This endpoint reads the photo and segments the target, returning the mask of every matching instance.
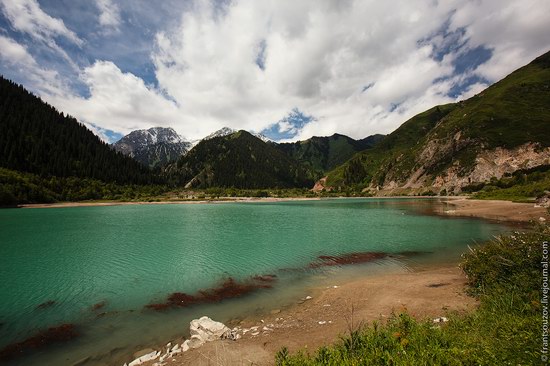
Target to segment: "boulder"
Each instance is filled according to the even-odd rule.
[[[199,319],[192,320],[190,323],[190,327],[191,343],[197,343],[201,341],[203,343],[212,341],[222,339],[230,338],[231,334],[231,330],[226,326],[223,323],[214,321],[208,317],[204,316]],[[192,349],[197,347],[190,346]]]

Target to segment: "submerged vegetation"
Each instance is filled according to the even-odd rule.
[[[486,244],[470,251],[463,256],[462,268],[468,277],[470,294],[480,300],[479,309],[466,315],[448,314],[449,322],[435,323],[430,320],[417,320],[406,313],[396,314],[384,324],[376,322],[367,327],[351,327],[349,333],[332,346],[320,348],[313,354],[301,351],[291,356],[285,347],[276,353],[276,365],[379,365],[502,365],[506,364],[523,365],[541,363],[541,337],[542,315],[541,292],[542,272],[541,263],[543,242],[550,240],[550,228],[540,226],[535,231],[498,237]]]

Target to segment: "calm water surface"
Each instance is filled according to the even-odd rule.
[[[71,364],[91,356],[90,364],[100,361],[120,365],[137,349],[166,341],[185,334],[190,319],[203,315],[214,316],[223,321],[255,312],[266,311],[292,302],[320,281],[336,281],[350,275],[408,270],[418,264],[456,261],[469,244],[487,239],[507,229],[503,226],[479,220],[440,217],[426,214],[441,203],[434,200],[388,199],[339,199],[332,200],[267,203],[243,203],[160,205],[140,205],[38,209],[0,209],[0,349],[10,343],[24,339],[42,329],[64,323],[76,323],[82,336],[71,343],[41,351],[33,356],[13,360],[11,364]],[[161,301],[174,291],[191,293],[215,286],[227,276],[241,281],[256,274],[276,274],[279,279],[274,289],[261,291],[247,297],[222,303],[159,313],[142,308],[147,304]],[[307,269],[318,256],[370,251],[392,253],[396,256],[365,265],[348,268],[331,267]],[[90,308],[100,302],[105,302],[105,316],[99,317]],[[54,301],[54,305],[41,309],[36,307],[47,301]]]

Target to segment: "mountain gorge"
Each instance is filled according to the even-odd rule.
[[[146,130],[137,130],[133,131],[113,144],[113,148],[117,151],[136,160],[140,163],[148,167],[153,168],[165,165],[170,162],[176,161],[192,147],[192,143],[185,140],[184,138],[177,134],[175,130],[171,128],[154,127]]]
[[[428,188],[433,189],[436,194],[440,192],[459,193],[464,188],[474,184],[500,178],[519,170],[550,164],[550,53],[546,53],[480,93],[465,101],[435,107],[408,120],[395,131],[380,141],[374,148],[356,155],[346,163],[332,170],[319,188],[332,189],[351,188],[376,192],[381,190],[391,194],[419,192]]]

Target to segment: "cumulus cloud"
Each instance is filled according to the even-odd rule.
[[[95,132],[107,129],[123,133],[127,133],[133,130],[147,128],[151,126],[175,126],[180,115],[177,105],[172,101],[166,98],[154,87],[146,85],[143,80],[130,73],[123,73],[113,62],[99,61],[90,66],[85,68],[81,76],[82,80],[90,89],[90,97],[86,98],[78,96],[54,95],[46,96],[46,100],[91,126],[94,126]]]
[[[189,139],[200,138],[223,126],[260,132],[269,130],[286,139],[303,139],[315,135],[330,135],[337,132],[360,138],[375,133],[389,133],[410,117],[435,105],[454,101],[471,96],[549,49],[550,2],[543,0],[528,0],[520,2],[502,2],[497,0],[467,1],[458,0],[413,2],[404,0],[385,2],[370,0],[344,0],[261,1],[249,0],[221,1],[195,0],[153,30],[155,46],[150,56],[154,85],[150,85],[112,60],[96,60],[80,70],[80,81],[89,88],[89,92],[47,96],[56,106],[97,127],[123,133],[156,125],[171,126]],[[62,22],[43,13],[35,0],[0,0],[13,27],[38,39],[63,37],[78,45],[83,43]],[[116,29],[124,20],[118,8],[109,0],[96,0],[100,11],[99,22],[107,28]],[[32,25],[19,24],[12,14],[24,14]],[[312,118],[298,121],[287,117],[296,111]],[[125,14],[133,9],[125,7]]]
[[[49,95],[53,94],[57,95],[62,94],[67,87],[61,83],[58,73],[54,70],[50,70],[40,67],[32,55],[28,51],[25,46],[20,44],[11,38],[0,35],[0,48],[3,52],[0,52],[0,61],[4,64],[24,74],[27,86],[44,94]]]
[[[51,17],[42,10],[39,4],[36,0],[1,0],[0,3],[7,18],[15,29],[28,34],[32,37],[44,41],[49,42],[54,38],[58,36],[64,37],[78,45],[82,45],[82,40],[73,32],[66,27],[63,20]]]
[[[96,0],[96,4],[100,12],[99,17],[99,24],[104,27],[110,30],[118,31],[121,21],[120,8],[110,0]]]
[[[37,0],[0,0],[0,4],[4,14],[16,31],[27,34],[36,40],[40,41],[47,45],[62,56],[75,70],[77,66],[62,47],[60,47],[56,41],[56,37],[62,37],[70,41],[80,47],[84,42],[72,31],[67,28],[62,20],[57,18],[52,17],[42,10]]]

